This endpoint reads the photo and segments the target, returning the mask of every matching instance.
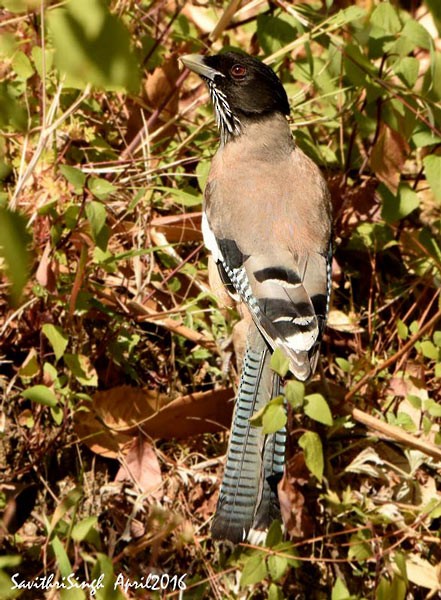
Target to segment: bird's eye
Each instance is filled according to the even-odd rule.
[[[238,79],[245,77],[247,70],[245,66],[238,64],[234,64],[230,70],[231,75],[235,78]]]

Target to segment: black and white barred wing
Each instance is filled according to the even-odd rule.
[[[279,346],[290,359],[290,370],[300,380],[307,380],[316,367],[317,352],[327,315],[329,290],[329,272],[328,257],[319,253],[312,253],[296,258],[291,252],[287,251],[271,255],[245,256],[235,241],[217,239],[208,227],[208,223],[205,218],[203,230],[206,245],[211,251],[220,271],[223,280],[229,282],[242,299],[246,303],[257,326],[269,345],[274,349]]]

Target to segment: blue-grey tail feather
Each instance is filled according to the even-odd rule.
[[[271,435],[263,435],[261,427],[252,426],[249,422],[250,417],[261,408],[273,397],[280,393],[280,379],[270,368],[270,352],[263,338],[252,323],[249,336],[236,403],[226,465],[216,512],[211,527],[212,537],[216,539],[227,539],[237,544],[246,539],[251,529],[266,530],[274,518],[280,518],[280,512],[277,495],[277,483],[283,473],[286,434],[284,430]]]

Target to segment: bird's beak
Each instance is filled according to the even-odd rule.
[[[201,55],[195,54],[189,54],[179,58],[181,62],[188,68],[196,73],[202,77],[213,81],[216,76],[224,76],[222,73],[205,64],[205,57]]]

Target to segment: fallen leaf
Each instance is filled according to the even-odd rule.
[[[299,537],[303,538],[312,536],[313,532],[313,523],[305,504],[305,497],[302,491],[302,487],[306,485],[309,480],[309,472],[306,466],[303,453],[299,452],[291,457],[286,467],[285,473],[278,485],[278,494],[283,522],[288,533],[291,538],[295,538]]]
[[[381,122],[379,135],[372,150],[370,158],[370,166],[380,181],[384,182],[393,192],[397,191],[403,167],[410,150],[409,144],[399,132],[392,129],[383,122]]]
[[[347,314],[340,310],[332,309],[329,313],[327,325],[329,328],[342,332],[355,334],[356,333],[362,333],[365,329],[359,325],[359,322],[356,316],[352,314]]]
[[[126,452],[134,436],[138,434],[140,429],[153,439],[164,438],[183,438],[202,433],[213,433],[230,427],[233,408],[234,391],[230,388],[192,394],[178,398],[170,402],[168,396],[155,391],[127,386],[119,386],[106,391],[97,392],[90,401],[82,403],[75,413],[74,426],[77,436],[94,452],[107,457],[117,457],[120,452]]]
[[[428,561],[415,554],[408,554],[407,557],[406,564],[407,578],[413,583],[418,586],[432,591],[437,590],[441,590],[440,577],[440,564],[433,565]]]
[[[232,415],[234,392],[231,387],[223,389],[192,394],[178,398],[171,402],[160,411],[142,424],[141,429],[153,438],[184,438],[203,433],[212,433],[230,428]]]
[[[162,116],[167,120],[172,117],[177,113],[178,105],[178,90],[176,86],[176,82],[180,74],[179,64],[176,56],[173,55],[163,61],[160,66],[155,69],[152,73],[148,75],[145,85],[145,91],[147,100],[152,108],[159,108],[165,103]]]
[[[201,212],[196,213],[160,216],[153,219],[150,224],[155,230],[165,235],[169,243],[173,243],[197,241],[202,241],[201,222]]]
[[[133,439],[133,436],[114,432],[107,427],[91,408],[83,406],[77,409],[74,418],[74,430],[80,441],[86,445],[93,452],[107,458],[117,458],[121,452],[127,452],[129,446]]]
[[[84,402],[75,413],[74,422],[75,431],[79,438],[95,453],[111,458],[116,458],[121,451],[126,453],[133,438],[133,432],[127,433],[139,423],[155,414],[168,399],[168,397],[149,390],[145,390],[128,386],[119,386],[108,390],[97,392],[92,399],[92,403]]]
[[[129,481],[134,482],[143,493],[149,494],[159,501],[162,497],[163,493],[162,484],[162,475],[158,459],[153,447],[145,438],[138,436],[131,445],[126,456],[123,460],[119,470],[115,478],[115,482]]]
[[[38,266],[36,272],[35,277],[38,283],[43,287],[47,288],[51,292],[55,291],[56,285],[56,275],[53,266],[53,262],[50,258],[52,248],[51,247],[51,243],[48,241],[45,247]]]

